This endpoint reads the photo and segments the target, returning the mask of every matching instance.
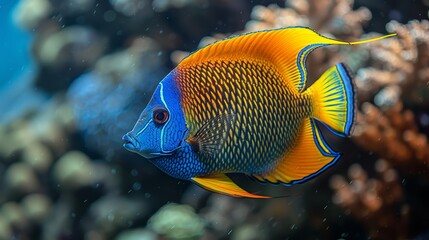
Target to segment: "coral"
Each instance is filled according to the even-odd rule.
[[[362,222],[366,227],[370,237],[376,239],[406,239],[408,235],[409,215],[409,206],[403,202],[403,191],[398,174],[385,160],[378,160],[375,165],[375,169],[377,173],[377,178],[369,178],[368,173],[358,164],[352,165],[349,169],[349,182],[341,176],[333,176],[331,179],[331,186],[335,192],[333,201],[345,209],[346,214],[350,214]]]
[[[250,218],[251,212],[251,208],[248,204],[241,202],[235,200],[228,197],[222,196],[214,196],[209,199],[206,208],[202,210],[202,214],[206,220],[211,229],[218,235],[226,235],[231,229],[244,223],[246,219]]]
[[[12,237],[12,229],[11,227],[6,220],[5,221],[3,217],[0,217],[0,238],[3,239],[11,239]]]
[[[22,155],[23,162],[27,163],[29,165],[39,173],[43,174],[47,172],[53,161],[53,155],[50,151],[47,146],[38,142],[34,142],[30,144],[24,149],[23,150],[23,157]]]
[[[155,11],[160,12],[166,11],[167,9],[174,8],[179,9],[177,8],[182,8],[189,5],[194,5],[198,6],[198,5],[202,6],[206,5],[206,7],[209,3],[209,1],[207,0],[155,0],[151,3]]]
[[[76,151],[70,151],[61,156],[55,163],[53,167],[53,176],[56,182],[62,186],[69,189],[75,189],[79,188],[83,186],[90,185],[96,182],[96,178],[97,174],[99,174],[101,169],[95,169],[89,158],[84,154],[80,152]]]
[[[13,15],[15,23],[23,28],[30,30],[39,26],[40,22],[41,22],[51,14],[52,8],[49,0],[26,0],[24,1],[20,1],[15,10]]]
[[[428,86],[429,72],[429,21],[423,20],[421,21],[411,21],[405,25],[392,21],[385,27],[391,32],[397,33],[397,37],[392,38],[370,44],[369,49],[372,61],[370,67],[362,68],[357,72],[356,83],[358,88],[359,99],[363,100],[367,100],[375,96],[375,102],[378,106],[387,107],[393,105],[400,97],[406,104],[419,105],[423,106],[429,104],[429,90]]]
[[[51,201],[46,195],[40,194],[29,194],[31,195],[27,195],[22,201],[22,204],[26,217],[32,221],[33,223],[42,222],[49,216],[51,209],[51,205],[52,205]]]
[[[110,2],[115,10],[118,12],[123,14],[127,16],[132,16],[137,14],[145,8],[150,4],[149,1],[131,0],[110,0]]]
[[[125,50],[105,56],[98,61],[92,72],[84,74],[74,81],[67,94],[69,100],[76,118],[76,124],[78,129],[82,131],[84,139],[89,148],[101,153],[110,159],[122,149],[122,135],[129,131],[152,95],[157,83],[166,73],[160,65],[162,62],[159,54],[160,50],[155,42],[149,39],[138,38],[134,40],[131,46]],[[151,61],[144,61],[147,59],[151,59]]]
[[[171,203],[166,205],[159,209],[157,213],[150,218],[148,222],[148,227],[153,231],[166,239],[176,240],[181,239],[185,239],[189,240],[194,239],[199,239],[203,235],[204,231],[204,221],[196,214],[192,208],[186,205],[180,205]]]
[[[35,109],[30,109],[25,118],[20,119],[0,127],[0,158],[9,159],[20,152],[24,152],[24,158],[28,164],[34,166],[39,170],[43,170],[45,164],[52,161],[52,156],[64,151],[69,145],[65,140],[69,134],[74,130],[74,121],[72,112],[67,104],[59,97],[51,99],[53,100],[37,107],[37,113]],[[52,152],[47,149],[54,149]],[[36,151],[28,153],[32,150]]]
[[[392,163],[395,167],[399,167],[403,171],[426,174],[429,169],[429,145],[427,136],[420,132],[414,115],[412,111],[403,109],[403,105],[398,101],[395,105],[387,109],[380,109],[369,103],[364,103],[362,107],[362,112],[359,113],[353,139],[356,143],[369,151],[373,152]]]
[[[372,158],[382,158],[375,165],[379,176],[375,179],[367,179],[366,171],[356,166],[350,168],[351,185],[347,186],[344,179],[338,177],[332,178],[332,185],[336,193],[336,202],[357,219],[365,225],[370,236],[379,239],[410,238],[411,218],[410,212],[418,211],[412,203],[405,202],[404,191],[412,191],[400,183],[399,179],[410,177],[422,176],[427,178],[429,169],[429,150],[428,135],[422,130],[426,124],[419,115],[426,116],[429,90],[427,84],[429,77],[429,44],[429,21],[412,21],[405,25],[392,21],[386,27],[391,32],[396,32],[398,36],[378,42],[361,47],[369,53],[369,58],[360,63],[361,67],[357,72],[356,83],[360,109],[357,116],[355,130],[352,137],[353,142],[362,148],[375,154]]]
[[[59,31],[48,35],[43,39],[39,40],[41,45],[35,48],[34,56],[41,64],[60,68],[64,68],[65,66],[75,68],[73,67],[80,68],[84,66],[92,66],[95,62],[102,54],[106,47],[106,39],[99,35],[94,31],[85,27],[69,27]]]
[[[56,27],[52,30],[39,35],[33,45],[33,55],[36,60],[40,64],[40,68],[53,74],[60,74],[60,72],[71,71],[76,73],[84,71],[93,66],[97,60],[101,57],[107,46],[107,39],[93,30],[87,27],[73,26],[56,31]],[[64,77],[56,81],[50,81],[50,79],[38,79],[37,83],[39,86],[51,91],[61,89],[68,87],[72,79],[65,79]]]
[[[419,122],[412,110],[406,109],[407,107],[418,108],[429,103],[427,98],[429,91],[427,84],[429,77],[429,33],[429,21],[412,21],[405,25],[393,21],[387,25],[387,29],[398,34],[395,38],[387,39],[383,43],[377,42],[372,43],[369,50],[371,55],[371,67],[359,69],[356,79],[358,90],[358,96],[360,100],[373,100],[375,104],[364,102],[358,116],[356,128],[353,138],[356,143],[362,147],[375,153],[403,171],[410,173],[421,173],[425,174],[428,170],[429,150],[427,135],[420,132],[422,122]]]
[[[267,7],[262,6],[258,6],[254,8],[251,14],[252,20],[246,24],[246,31],[253,31],[290,26],[308,26],[323,33],[327,32],[339,37],[345,37],[353,38],[358,37],[363,33],[362,24],[371,20],[371,12],[366,8],[362,7],[356,10],[351,9],[355,1],[351,0],[344,1],[340,0],[325,0],[321,1],[313,0],[290,0],[286,2],[288,8],[281,8],[276,5],[271,5]]]
[[[16,202],[11,202],[6,202],[1,205],[0,210],[0,215],[3,220],[4,218],[5,227],[9,227],[12,229],[16,229],[23,230],[28,227],[29,222],[25,215],[23,208]]]
[[[205,238],[228,239],[281,239],[292,236],[295,229],[302,225],[306,217],[303,213],[306,211],[301,203],[302,199],[298,197],[293,199],[285,198],[272,199],[268,201],[263,201],[259,202],[237,198],[233,198],[216,194],[211,194],[204,206],[199,212],[199,215],[205,219],[206,227]],[[194,202],[198,195],[193,191]],[[273,191],[274,195],[280,193]],[[283,226],[291,226],[289,229]]]
[[[122,228],[126,228],[131,226],[133,222],[139,220],[145,213],[147,208],[146,204],[138,199],[134,199],[114,194],[107,194],[96,201],[89,207],[87,214],[82,218],[88,223],[83,227],[86,232],[90,232],[99,236],[103,239]]]
[[[6,171],[4,177],[5,186],[7,186],[6,192],[9,192],[10,195],[16,197],[15,195],[23,195],[34,192],[38,191],[40,188],[39,182],[37,181],[37,177],[34,171],[28,164],[22,163],[13,163]]]
[[[70,223],[66,220],[62,221],[57,215],[65,214],[67,219],[72,213],[65,205],[73,205],[69,203],[64,204],[64,200],[58,200],[56,192],[61,189],[61,196],[68,196],[83,189],[93,186],[103,185],[107,190],[116,184],[111,184],[118,179],[111,175],[105,164],[93,162],[86,154],[75,150],[69,151],[74,145],[71,134],[75,131],[74,124],[74,117],[71,110],[64,102],[64,98],[58,96],[43,105],[39,105],[38,111],[29,112],[24,118],[0,127],[0,176],[3,183],[0,187],[0,237],[6,239],[12,238],[12,234],[18,233],[24,238],[34,239],[30,236],[43,227],[45,222],[50,222],[49,228],[56,224],[61,227],[51,231],[43,230],[44,234],[51,236],[45,239],[57,239],[59,235],[64,234],[63,229]],[[59,210],[54,209],[61,205]],[[49,221],[54,219],[53,223]]]
[[[237,227],[236,229],[232,234],[231,239],[236,240],[264,240],[269,239],[268,237],[268,233],[265,231],[258,228],[258,224],[248,224]]]
[[[127,230],[120,233],[115,239],[116,240],[152,240],[156,239],[156,235],[150,231],[146,229],[134,229],[130,230]]]

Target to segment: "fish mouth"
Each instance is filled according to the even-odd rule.
[[[138,141],[134,136],[129,133],[126,133],[122,138],[123,142],[124,140],[123,147],[126,149],[132,152],[137,152],[137,150],[140,146],[139,142]]]
[[[172,156],[177,150],[181,148],[181,145],[171,150],[164,151],[158,152],[147,151],[140,149],[140,144],[133,134],[129,133],[126,133],[122,138],[123,142],[124,140],[123,147],[129,151],[136,153],[148,159],[158,158]]]
[[[158,152],[142,151],[140,148],[140,143],[132,134],[128,133],[122,137],[123,142],[124,140],[123,147],[129,151],[136,153],[144,157],[145,158],[150,159],[164,157],[173,155],[173,151]]]

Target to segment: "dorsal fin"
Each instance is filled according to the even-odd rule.
[[[222,59],[231,60],[258,59],[268,61],[278,67],[281,72],[292,86],[300,92],[302,91],[305,85],[307,73],[305,67],[305,61],[308,54],[317,47],[333,44],[359,44],[377,40],[386,37],[392,36],[392,34],[387,36],[356,42],[345,42],[327,38],[306,27],[288,27],[284,28],[262,31],[232,36],[224,40],[218,41],[192,53],[179,64],[178,68],[200,63],[211,60],[218,60]]]

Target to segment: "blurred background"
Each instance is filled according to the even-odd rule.
[[[0,6],[0,239],[83,239],[88,240],[187,239],[429,239],[429,28],[427,0],[250,0],[63,0],[3,0]],[[346,140],[325,133],[327,140],[339,151],[344,153],[341,161],[316,179],[296,187],[271,186],[245,182],[245,186],[274,195],[289,195],[289,197],[265,200],[237,199],[208,192],[192,184],[169,177],[138,155],[129,153],[122,148],[121,136],[130,130],[149,99],[158,82],[190,51],[232,34],[296,25],[309,26],[324,35],[350,41],[395,32],[399,36],[365,45],[316,49],[307,60],[310,81],[315,79],[330,66],[341,61],[347,63],[355,75],[359,109],[353,136]]]

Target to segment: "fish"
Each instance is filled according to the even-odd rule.
[[[235,183],[229,175],[233,173],[243,174],[262,183],[281,184],[288,186],[305,182],[317,176],[336,163],[342,154],[332,149],[324,138],[320,129],[321,124],[335,134],[346,138],[351,134],[356,113],[355,89],[350,72],[344,63],[339,63],[329,68],[310,87],[306,86],[307,77],[306,58],[316,48],[331,45],[353,45],[366,43],[393,36],[393,34],[355,42],[346,42],[325,37],[307,27],[287,27],[232,36],[206,46],[192,53],[184,59],[167,75],[159,83],[151,99],[142,112],[132,130],[123,136],[124,146],[127,150],[143,156],[168,175],[179,179],[191,181],[208,190],[234,197],[259,198],[269,198],[273,196],[249,192]]]

